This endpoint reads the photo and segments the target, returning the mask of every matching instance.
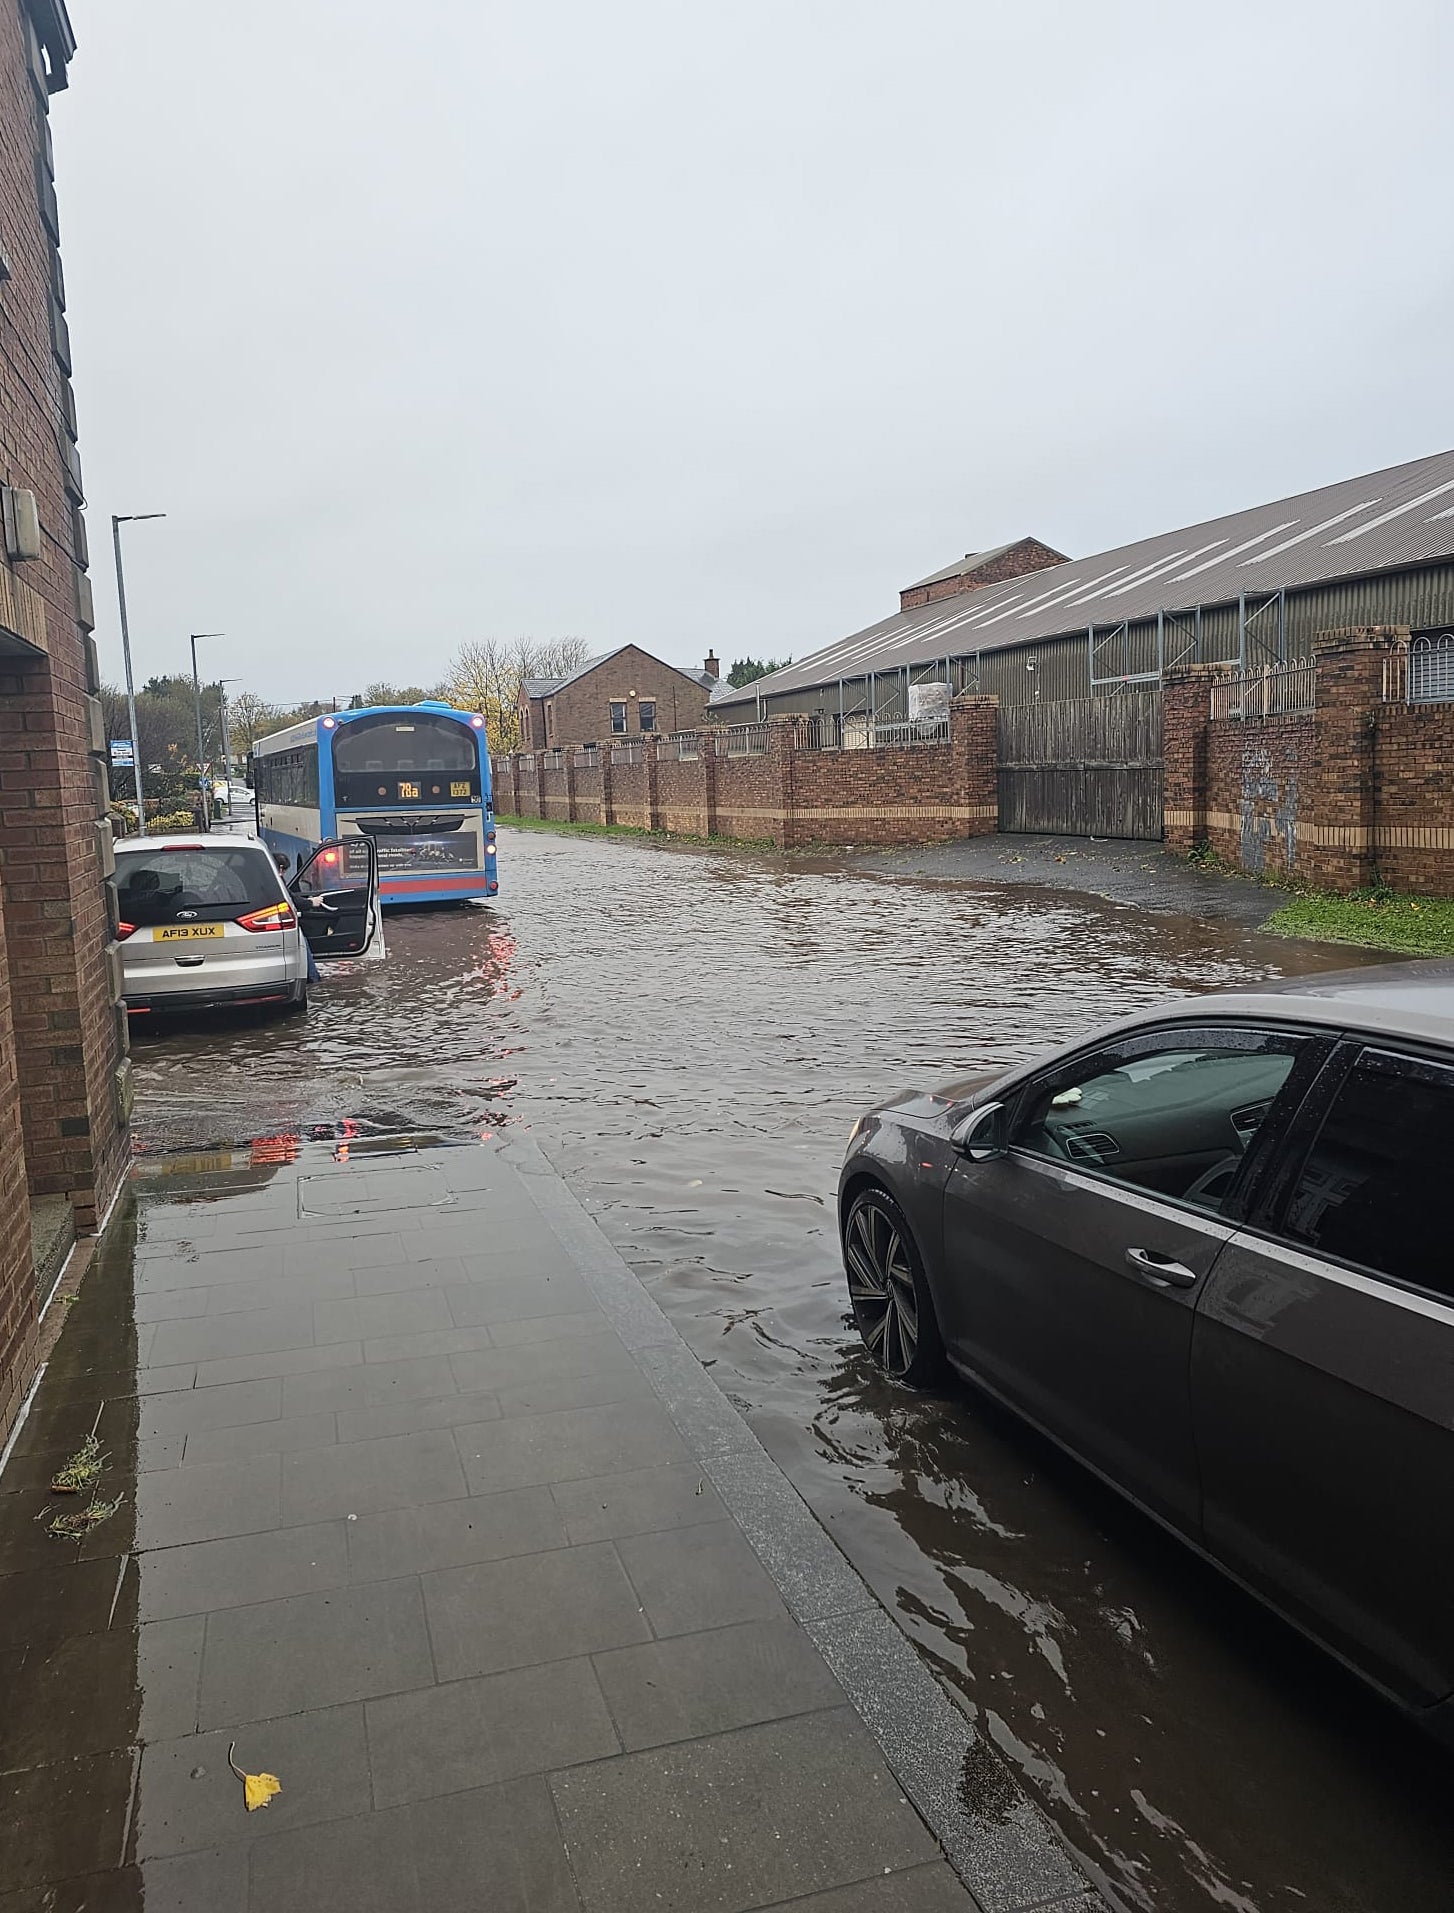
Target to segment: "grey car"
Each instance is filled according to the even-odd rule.
[[[1454,1240],[1444,1179],[1454,1165],[1454,963],[1365,969],[1180,1002],[1140,1015],[1034,1063],[937,1094],[903,1096],[858,1121],[840,1179],[840,1223],[852,1311],[872,1357],[895,1380],[926,1384],[949,1366],[1002,1400],[1449,1741],[1454,1737]]]

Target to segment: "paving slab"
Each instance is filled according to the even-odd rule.
[[[1100,1903],[1078,1869],[540,1153],[520,1138],[507,1149],[457,1148],[342,1164],[321,1144],[239,1188],[225,1179],[139,1188],[140,1253],[109,1239],[67,1321],[0,1490],[0,1913],[136,1913],[207,1906],[214,1913],[409,1913],[795,1908],[811,1913],[1088,1912]],[[53,1544],[41,1523],[51,1472],[94,1425],[122,1506],[83,1546]],[[283,1789],[266,1810],[248,1815],[228,1754],[248,1771],[276,1773]]]

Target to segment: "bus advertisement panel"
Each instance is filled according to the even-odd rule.
[[[276,855],[297,863],[327,838],[364,835],[375,844],[383,905],[490,898],[497,894],[496,843],[488,746],[482,717],[432,701],[412,706],[376,707],[329,713],[258,740],[252,756],[260,835]]]

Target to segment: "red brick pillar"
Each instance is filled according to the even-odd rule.
[[[542,819],[546,818],[544,751],[536,751],[534,755],[534,789],[535,817]]]
[[[615,823],[613,783],[613,748],[610,744],[602,745],[600,756],[601,776],[600,821],[603,825],[609,826]]]
[[[1343,892],[1366,887],[1377,877],[1375,749],[1385,658],[1409,641],[1407,627],[1352,627],[1320,634],[1315,641],[1314,786],[1311,803],[1301,806],[1297,851],[1298,868],[1316,882]]]
[[[998,800],[998,696],[961,692],[951,703],[951,758],[956,789],[954,800],[964,811],[964,836],[996,833],[999,827]]]
[[[1189,666],[1167,673],[1163,683],[1163,836],[1168,847],[1185,853],[1208,840],[1210,795],[1209,771],[1211,686],[1228,668],[1216,664]]]
[[[661,828],[658,769],[659,737],[653,733],[643,739],[643,750],[645,781],[644,827],[650,832],[659,832]]]
[[[700,783],[700,797],[705,835],[710,838],[718,833],[718,760],[714,733],[702,729],[698,734],[699,741],[698,748],[697,773]]]
[[[782,847],[789,848],[814,841],[816,820],[810,817],[800,819],[798,815],[797,780],[797,763],[808,719],[800,714],[770,719],[769,761],[776,765],[776,782],[783,818],[781,838]]]

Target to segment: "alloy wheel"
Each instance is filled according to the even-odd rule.
[[[857,1324],[872,1357],[888,1375],[902,1380],[914,1364],[919,1344],[918,1303],[909,1249],[899,1224],[870,1197],[853,1209],[845,1245],[849,1293]]]

